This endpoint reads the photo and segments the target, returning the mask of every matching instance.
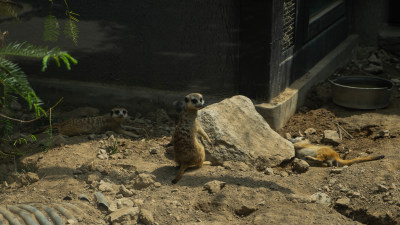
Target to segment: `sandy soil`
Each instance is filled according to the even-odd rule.
[[[55,142],[47,151],[43,151],[46,134],[37,135],[38,141],[29,145],[20,145],[21,149],[29,150],[31,154],[13,161],[7,160],[0,161],[0,209],[23,203],[33,205],[43,212],[45,206],[54,207],[61,205],[70,210],[80,224],[265,224],[400,224],[400,92],[395,88],[389,108],[379,110],[350,110],[334,105],[330,100],[330,86],[326,83],[315,88],[310,94],[306,105],[300,109],[278,133],[285,137],[288,133],[293,136],[304,135],[307,128],[314,128],[316,132],[307,136],[315,143],[321,143],[323,130],[341,130],[342,142],[334,147],[344,159],[370,155],[386,155],[382,160],[362,163],[343,168],[329,168],[311,167],[304,173],[293,172],[290,162],[279,167],[258,171],[242,163],[227,162],[222,166],[205,166],[200,169],[189,169],[178,184],[172,186],[171,182],[177,171],[166,146],[170,141],[175,123],[161,109],[146,116],[132,114],[129,124],[143,129],[138,130],[139,138],[129,138],[110,132],[105,134],[70,137],[55,136]],[[391,79],[400,78],[397,62],[384,63],[385,72],[379,75]],[[341,75],[359,70],[356,60],[337,72],[334,76]],[[95,192],[103,192],[109,207],[97,203]],[[62,218],[68,224],[77,223],[72,219]]]

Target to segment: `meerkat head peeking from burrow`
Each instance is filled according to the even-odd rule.
[[[192,94],[188,94],[185,98],[185,105],[186,109],[198,110],[204,106],[204,101],[203,96],[199,93],[190,93]]]
[[[111,110],[111,114],[110,114],[112,118],[116,119],[121,120],[121,121],[126,119],[128,116],[128,111],[124,108],[114,108]]]

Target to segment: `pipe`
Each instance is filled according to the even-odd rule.
[[[45,206],[44,209],[54,223],[56,225],[64,225],[62,218],[59,216],[55,210],[47,206]]]
[[[8,209],[12,212],[17,214],[24,220],[25,224],[30,225],[37,225],[34,219],[30,215],[20,208],[15,206],[11,206],[13,205],[9,206],[8,205]]]
[[[74,217],[70,211],[59,205],[56,205],[55,208],[68,219],[66,220],[72,220],[76,223],[78,223],[77,219]]]
[[[9,224],[12,225],[21,225],[17,218],[9,211],[3,208],[0,208],[0,213],[4,216],[7,221],[8,219]]]
[[[40,211],[33,207],[29,205],[23,204],[17,206],[19,207],[33,214],[34,214],[40,225],[52,225],[50,221],[45,217],[43,213],[40,212]]]
[[[95,196],[97,200],[98,204],[98,208],[101,210],[109,211],[107,210],[109,210],[109,206],[104,196],[101,192],[95,192]]]

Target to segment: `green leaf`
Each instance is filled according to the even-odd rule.
[[[44,26],[43,40],[48,41],[54,42],[57,41],[60,33],[60,26],[56,17],[52,15],[48,15],[45,19]]]
[[[78,39],[79,31],[75,21],[74,20],[70,18],[66,23],[64,29],[64,33],[66,37],[67,38],[71,39],[74,43],[76,46],[78,43]]]

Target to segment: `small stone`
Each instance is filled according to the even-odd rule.
[[[133,201],[135,206],[140,207],[144,204],[144,201],[141,199],[136,199],[134,200]]]
[[[103,192],[113,192],[115,190],[112,183],[104,182],[105,181],[100,181],[100,183],[99,190]]]
[[[93,140],[96,139],[96,135],[94,134],[90,134],[88,137],[89,140]]]
[[[269,175],[274,175],[274,172],[272,168],[269,167],[265,169],[264,174]]]
[[[157,154],[158,153],[157,149],[151,149],[150,154]]]
[[[355,191],[350,191],[349,190],[348,195],[353,198],[357,198],[361,196],[361,194],[359,192]]]
[[[206,190],[211,194],[219,192],[224,186],[225,188],[226,183],[224,182],[219,181],[217,180],[213,180],[215,181],[211,181],[205,184],[203,188],[205,189],[203,190]]]
[[[137,189],[141,189],[146,188],[154,184],[155,182],[154,180],[155,176],[151,174],[147,174],[143,173],[137,176],[134,182],[134,187]]]
[[[331,130],[325,130],[323,135],[323,139],[322,141],[326,144],[328,144],[336,146],[340,144],[342,140],[341,140],[337,131]]]
[[[307,162],[301,159],[300,159],[297,158],[293,160],[292,165],[292,170],[295,172],[300,173],[304,173],[308,171],[310,166],[309,165]]]
[[[125,197],[130,197],[134,195],[134,193],[126,188],[124,185],[121,185],[119,190],[119,194],[120,193]]]
[[[68,219],[66,222],[66,224],[77,224],[77,221],[73,219]]]
[[[280,176],[284,177],[288,177],[289,175],[289,173],[285,171],[281,171],[280,174]]]
[[[366,68],[362,69],[366,72],[373,74],[381,74],[383,71],[383,67],[379,65],[371,64],[369,64]]]
[[[290,133],[286,133],[285,136],[286,139],[288,140],[292,139],[292,135]]]
[[[104,149],[99,149],[98,154],[100,155],[107,154],[107,151]]]
[[[343,168],[334,168],[330,170],[330,173],[336,174],[340,174],[343,170]]]
[[[350,203],[350,199],[346,197],[342,197],[344,198],[341,198],[336,201],[336,205],[345,207],[349,207]]]
[[[328,184],[329,186],[333,186],[335,184],[337,180],[334,178],[333,178],[329,180]]]
[[[103,154],[99,155],[97,155],[97,158],[101,160],[107,159],[109,157],[107,155]]]
[[[369,62],[376,65],[382,65],[382,60],[379,58],[378,58],[376,54],[371,54],[371,55],[368,59]]]
[[[124,208],[116,211],[108,215],[106,219],[111,223],[113,224],[120,223],[127,221],[130,221],[135,218],[134,217],[138,216],[139,212],[139,208],[137,207],[131,207],[127,208]]]
[[[321,192],[317,192],[310,196],[312,197],[310,198],[312,202],[315,202],[320,204],[329,205],[331,204],[331,198],[326,194]]]
[[[377,184],[377,192],[385,192],[389,191],[389,188],[383,184]]]
[[[140,222],[146,225],[150,225],[154,224],[154,220],[153,215],[150,211],[145,209],[141,209],[140,212],[139,218],[139,222]]]

